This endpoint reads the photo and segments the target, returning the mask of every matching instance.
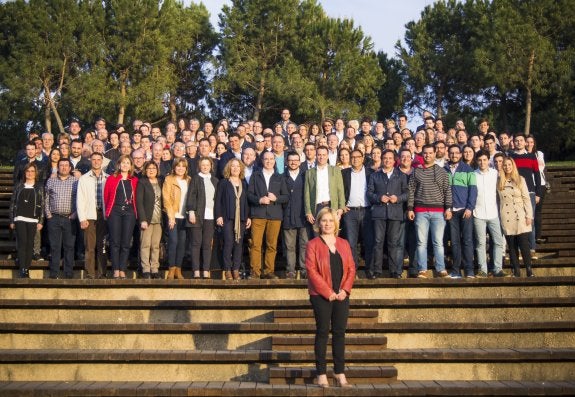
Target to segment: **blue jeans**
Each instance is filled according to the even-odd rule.
[[[181,268],[185,252],[186,246],[186,236],[185,219],[181,218],[175,218],[176,224],[172,230],[168,229],[168,265],[171,267],[175,266]]]
[[[453,261],[452,272],[456,274],[460,274],[461,263],[467,276],[474,274],[473,263],[473,217],[465,218],[463,217],[465,209],[457,211],[454,211],[451,220],[449,221],[451,242],[452,246],[452,253]]]
[[[486,246],[487,232],[489,233],[490,239],[490,244],[492,248],[494,269],[492,270],[496,273],[502,270],[502,265],[504,250],[504,240],[501,231],[500,221],[499,218],[489,219],[485,220],[483,219],[473,218],[476,241],[476,253],[480,271],[487,273],[488,269],[487,264]]]
[[[435,259],[435,271],[440,272],[445,270],[445,264],[443,238],[446,223],[443,212],[415,212],[415,224],[417,239],[417,245],[416,254],[418,266],[418,271],[427,271],[427,244],[429,232],[431,232],[431,236],[433,247],[433,251]]]
[[[62,248],[63,246],[64,260],[64,277],[70,278],[73,276],[74,256],[75,235],[73,234],[72,221],[69,217],[54,214],[48,221],[48,233],[50,244],[51,255],[50,266],[50,277],[57,277],[59,272]]]

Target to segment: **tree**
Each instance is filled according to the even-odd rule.
[[[408,97],[408,105],[413,108],[425,108],[430,105],[435,109],[437,117],[443,117],[445,106],[449,106],[455,102],[467,100],[474,100],[473,96],[478,93],[481,83],[474,74],[473,59],[470,55],[473,51],[474,42],[473,34],[481,20],[467,18],[470,8],[479,7],[484,7],[485,2],[473,1],[469,0],[465,5],[454,0],[439,1],[430,6],[425,7],[418,21],[406,23],[405,48],[398,42],[396,46],[406,71],[406,82],[409,88]]]
[[[533,15],[535,10],[531,2],[512,0],[497,0],[492,3],[491,11],[493,24],[491,29],[485,32],[483,43],[476,51],[477,64],[481,67],[486,77],[500,92],[505,93],[521,90],[525,96],[525,114],[524,133],[529,135],[531,122],[533,94],[545,94],[552,75],[554,53],[555,49],[551,41],[537,30],[537,23],[538,15]]]
[[[2,86],[5,90],[3,95],[16,101],[24,101],[44,110],[44,126],[47,132],[52,132],[52,115],[55,119],[60,132],[65,132],[58,108],[68,79],[71,67],[78,59],[78,35],[79,21],[82,19],[78,5],[74,0],[32,0],[27,3],[20,1],[4,4],[2,8],[2,49],[3,61],[0,66],[2,77]]]
[[[378,120],[383,120],[391,115],[396,115],[402,112],[405,104],[405,99],[406,87],[404,83],[404,71],[403,66],[400,60],[393,58],[389,58],[386,53],[380,52],[377,55],[380,67],[386,78],[385,82],[380,87],[378,93],[379,105]]]

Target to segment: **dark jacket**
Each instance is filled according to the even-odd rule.
[[[24,158],[19,160],[14,164],[13,179],[14,185],[19,184],[22,180],[24,175],[23,171],[25,166],[29,163],[28,158]],[[45,180],[45,174],[46,166],[47,162],[36,160],[32,161],[36,164],[37,168],[37,174],[38,180]]]
[[[236,157],[235,153],[230,149],[227,150],[227,151],[222,154],[215,168],[217,170],[216,175],[217,178],[222,179],[223,177],[223,172],[225,167],[228,162]]]
[[[235,216],[235,205],[236,201],[235,192],[235,188],[228,179],[221,179],[218,184],[218,188],[216,191],[216,195],[214,213],[215,219],[222,217],[225,222],[234,220]],[[249,208],[247,198],[247,192],[248,188],[247,183],[243,179],[242,193],[240,197],[240,217],[241,221],[246,221],[249,217]]]
[[[283,229],[288,229],[301,228],[306,226],[306,221],[304,205],[305,171],[300,171],[295,181],[291,177],[288,170],[284,175],[283,174],[288,192],[288,200],[284,208],[283,224],[282,225]]]
[[[404,204],[407,200],[408,196],[408,185],[407,176],[395,167],[390,178],[388,178],[386,173],[381,170],[373,173],[369,179],[367,196],[372,206],[371,210],[373,219],[399,220],[404,220]],[[398,199],[398,203],[381,203],[381,195],[395,195]]]
[[[283,209],[282,204],[287,203],[288,199],[288,191],[285,182],[285,178],[276,172],[271,176],[268,190],[264,176],[263,170],[257,170],[252,174],[248,188],[248,202],[251,208],[251,217],[255,218],[275,220],[282,220],[283,216]],[[269,191],[277,197],[276,201],[266,205],[258,203],[260,199],[268,194]]]
[[[345,203],[346,205],[349,200],[351,185],[351,179],[352,167],[341,170],[344,188]],[[365,167],[366,185],[366,190],[369,181],[370,175],[375,171],[369,167]],[[369,201],[366,206],[370,205]]]
[[[154,208],[155,198],[153,187],[151,183],[148,178],[145,177],[140,179],[137,186],[136,203],[137,212],[139,216],[140,223],[145,222],[150,223],[152,218]],[[161,191],[162,184],[162,180],[159,178],[157,178],[160,189]],[[163,208],[162,204],[160,208]]]
[[[186,200],[186,212],[190,211],[194,211],[196,216],[196,224],[191,224],[187,218],[186,222],[186,227],[202,227],[206,205],[205,183],[203,178],[197,174],[194,174],[191,180]],[[218,184],[218,179],[212,175],[211,177],[211,181],[217,192]],[[216,199],[214,195],[214,204]]]
[[[44,196],[44,189],[41,182],[37,182],[34,186],[35,200],[34,219],[38,219],[38,223],[42,223],[44,219],[44,209],[45,205]],[[18,210],[18,204],[19,196],[24,189],[24,183],[20,182],[15,188],[11,197],[11,201],[9,209],[9,219],[10,223],[14,223],[14,218],[19,215]]]

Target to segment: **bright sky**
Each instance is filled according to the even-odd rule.
[[[328,16],[336,18],[353,18],[355,26],[360,26],[365,34],[371,37],[374,43],[376,52],[382,50],[389,55],[395,55],[395,43],[404,36],[404,25],[410,21],[418,19],[425,6],[433,3],[433,0],[404,0],[400,1],[392,0],[319,0]],[[231,4],[230,0],[203,0],[210,13],[212,25],[218,29],[218,16],[224,4]]]

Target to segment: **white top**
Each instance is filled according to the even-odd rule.
[[[266,184],[266,189],[269,190],[269,186],[270,180],[273,174],[274,174],[274,170],[268,171],[266,171],[265,169],[263,170],[262,171]]]
[[[538,163],[540,174],[541,181],[541,185],[544,186],[546,185],[546,181],[544,172],[545,168],[544,154],[540,151],[536,151],[536,156]]]
[[[186,199],[188,188],[188,184],[186,180],[187,179],[177,179],[177,182],[180,188],[181,193],[180,196],[179,211],[175,214],[175,218],[182,219],[184,219],[184,215]]]
[[[334,166],[336,166],[338,157],[338,153],[337,150],[333,152],[330,150],[328,150],[328,161],[329,165]]]
[[[88,220],[97,220],[97,204],[96,195],[98,179],[91,169],[90,171],[80,177],[78,181],[77,190],[76,204],[78,220],[81,222]],[[101,170],[102,196],[102,204],[104,203],[103,196],[103,192],[108,175]]]
[[[477,198],[475,208],[473,211],[473,216],[478,219],[487,220],[499,218],[497,198],[497,187],[498,173],[494,168],[489,168],[487,171],[483,172],[478,169],[475,172],[477,187]]]
[[[316,204],[324,202],[330,201],[329,188],[329,183],[328,166],[324,166],[323,169],[316,168],[317,172],[317,176],[316,199]]]
[[[346,205],[349,207],[366,207],[368,202],[366,196],[367,186],[365,173],[365,169],[363,166],[360,171],[357,172],[352,169],[351,172],[351,178],[350,193],[348,201]]]
[[[205,191],[206,203],[204,214],[204,220],[214,220],[214,206],[215,192],[215,188],[211,180],[211,174],[207,174],[199,173],[198,175],[203,179]]]

